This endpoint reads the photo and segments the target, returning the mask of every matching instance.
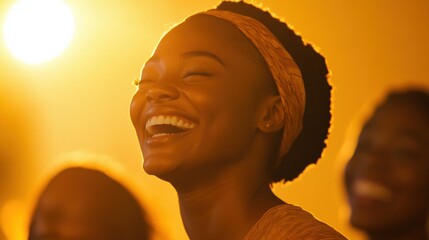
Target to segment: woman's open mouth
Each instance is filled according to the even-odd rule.
[[[148,138],[152,138],[169,135],[182,133],[190,130],[196,127],[194,123],[186,119],[182,118],[178,116],[166,115],[159,115],[155,116],[149,117],[146,123],[146,135]]]

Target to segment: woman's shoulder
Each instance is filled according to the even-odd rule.
[[[308,239],[306,240],[315,239],[319,240],[322,239],[347,239],[331,227],[315,218],[308,212],[297,206],[289,204],[282,204],[268,210],[252,228],[245,238],[246,240],[261,239]]]

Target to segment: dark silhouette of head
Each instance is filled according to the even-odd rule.
[[[53,177],[42,191],[33,214],[30,229],[29,240],[55,239],[104,240],[113,239],[137,240],[146,239],[150,239],[152,229],[146,218],[146,214],[141,205],[129,190],[103,172],[97,170],[80,167],[71,167],[63,170]]]

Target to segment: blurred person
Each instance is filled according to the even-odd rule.
[[[330,123],[330,86],[327,79],[328,71],[324,58],[284,23],[266,11],[248,3],[223,1],[217,8],[191,16],[164,35],[151,57],[144,66],[137,84],[138,89],[131,102],[131,116],[140,144],[144,159],[144,171],[171,183],[177,191],[182,219],[188,236],[192,239],[345,239],[338,232],[299,207],[284,202],[275,195],[269,187],[273,182],[294,180],[309,164],[316,163],[324,149]]]
[[[135,198],[131,192],[120,183],[101,171],[84,167],[68,167],[61,171],[53,177],[42,191],[35,208],[31,221],[28,240],[63,239],[86,240],[141,240],[152,239],[152,234],[153,230],[147,218],[146,213],[139,201]]]
[[[346,165],[345,172],[345,183],[349,205],[351,210],[350,221],[351,225],[365,233],[369,240],[423,240],[428,239],[427,230],[429,207],[429,92],[419,88],[408,88],[408,89],[390,91],[382,102],[377,105],[374,111],[366,121],[362,129],[353,155]]]

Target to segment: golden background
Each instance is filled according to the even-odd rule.
[[[127,177],[124,181],[131,182],[142,198],[164,238],[173,239],[187,239],[180,219],[175,190],[168,184],[143,172],[141,154],[128,113],[129,103],[135,89],[131,82],[139,73],[140,68],[149,56],[163,32],[175,23],[196,12],[216,6],[219,0],[159,0],[155,1],[107,0],[66,0],[75,17],[75,34],[71,42],[62,54],[48,62],[37,65],[27,65],[13,58],[1,37],[0,46],[0,150],[11,156],[0,164],[0,184],[2,193],[14,196],[0,210],[1,222],[7,233],[13,240],[22,238],[35,195],[43,179],[58,163],[58,156],[69,152],[86,151],[111,157],[113,162]],[[386,0],[259,0],[253,2],[269,9],[288,23],[308,41],[315,44],[320,52],[325,56],[332,75],[333,93],[333,126],[324,155],[315,168],[311,167],[293,183],[274,187],[276,193],[287,202],[299,205],[341,232],[349,238],[360,239],[347,225],[341,171],[343,162],[339,155],[346,137],[346,130],[364,104],[391,86],[413,82],[429,85],[429,13],[429,1],[423,0],[396,1]],[[0,24],[2,28],[7,10],[16,2],[11,0],[0,0]]]

